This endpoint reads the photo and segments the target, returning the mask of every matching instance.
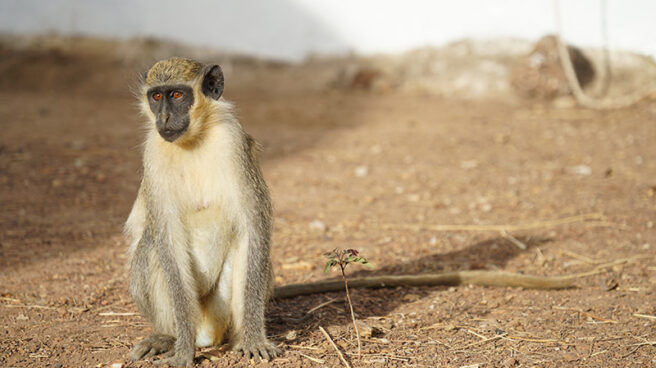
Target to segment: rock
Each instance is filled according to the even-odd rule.
[[[356,320],[356,323],[360,337],[366,338],[370,338],[373,336],[374,332],[374,328],[364,322],[364,321],[360,320]]]
[[[382,74],[380,70],[374,68],[366,67],[360,67],[355,73],[352,78],[350,83],[350,87],[354,89],[371,89],[376,81]]]
[[[565,361],[570,362],[578,361],[580,359],[578,355],[577,354],[568,352],[563,354],[562,357]]]
[[[556,36],[548,35],[538,40],[531,52],[520,59],[512,69],[510,75],[510,83],[517,93],[523,97],[549,100],[558,97],[572,94],[561,66]],[[579,83],[582,88],[589,84],[595,77],[595,71],[592,63],[580,49],[572,46],[567,46],[568,51]]]
[[[421,199],[419,194],[411,194],[407,195],[407,200],[410,202],[419,202],[420,200]]]
[[[477,167],[478,167],[479,163],[477,160],[463,160],[465,161],[461,161],[460,166],[463,169],[470,170],[468,169],[473,169]]]
[[[297,337],[297,331],[295,330],[291,330],[286,334],[285,339],[288,341],[292,341],[296,339]]]
[[[553,106],[558,109],[567,109],[572,108],[576,106],[576,100],[571,96],[560,96],[562,97],[558,97],[553,100]]]
[[[420,299],[420,296],[416,294],[405,294],[402,299],[403,301],[412,302],[416,301]]]
[[[321,220],[316,219],[311,222],[310,222],[309,226],[310,230],[318,232],[325,232],[327,227],[326,226]]]
[[[589,176],[592,174],[592,170],[589,166],[585,165],[575,165],[577,166],[568,167],[567,170],[568,173],[583,176]]]
[[[355,168],[354,173],[355,176],[358,177],[363,177],[367,176],[368,172],[368,170],[367,166],[362,165]]]

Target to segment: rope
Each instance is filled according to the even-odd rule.
[[[555,19],[557,31],[557,35],[556,39],[560,62],[567,81],[568,85],[578,104],[587,108],[600,110],[609,109],[617,109],[627,107],[633,105],[646,97],[652,93],[656,92],[655,88],[644,90],[628,95],[611,98],[597,99],[590,97],[584,93],[577,79],[569,53],[562,38],[562,28],[559,3],[559,0],[554,0]],[[604,42],[604,50],[606,61],[606,79],[603,94],[605,95],[610,84],[611,72],[610,59],[608,49],[608,27],[606,17],[606,0],[602,0],[602,23]]]

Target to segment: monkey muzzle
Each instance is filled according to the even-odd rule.
[[[176,119],[175,116],[171,116],[168,114],[164,113],[159,115],[156,121],[156,125],[158,132],[162,138],[168,142],[173,142],[181,136],[182,136],[187,129],[189,125],[189,119],[187,118]]]

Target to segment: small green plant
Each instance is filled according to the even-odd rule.
[[[364,257],[360,256],[358,250],[352,249],[340,250],[336,248],[332,251],[324,254],[328,260],[325,266],[324,273],[329,272],[334,266],[339,266],[342,278],[344,282],[346,295],[349,306],[353,324],[356,334],[358,346],[358,358],[361,354],[361,343],[358,329],[355,318],[354,311],[349,292],[347,279],[345,274],[345,270],[348,265],[352,263],[359,263],[369,268],[373,267]]]

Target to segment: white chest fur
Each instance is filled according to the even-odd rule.
[[[191,257],[192,268],[197,275],[199,290],[202,294],[209,292],[218,279],[221,269],[217,265],[222,265],[239,232],[239,217],[240,190],[235,143],[229,127],[224,128],[217,126],[207,137],[202,146],[192,150],[185,150],[166,142],[156,141],[153,147],[146,147],[146,152],[150,149],[159,150],[156,156],[160,159],[145,170],[159,170],[158,175],[150,176],[169,179],[154,185],[154,195],[165,208],[167,203],[178,203],[177,207],[168,209],[177,215],[181,224],[186,230],[183,238],[187,243],[188,250]]]

